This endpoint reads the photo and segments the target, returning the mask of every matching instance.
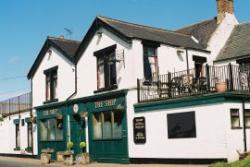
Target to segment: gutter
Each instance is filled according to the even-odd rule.
[[[245,101],[243,97],[242,99],[242,104],[243,118],[243,137],[244,149],[244,153],[248,152],[247,151],[247,138],[246,131],[246,127],[245,122],[246,124],[245,111]]]
[[[68,101],[74,96],[77,94],[77,66],[75,63],[75,89],[73,93],[74,94],[72,94],[65,100]]]

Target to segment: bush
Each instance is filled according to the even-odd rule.
[[[233,163],[228,164],[226,163],[216,163],[209,166],[210,167],[250,167],[250,157],[248,157],[242,160],[238,161],[237,161]]]
[[[86,147],[86,143],[83,141],[84,142],[80,142],[79,146],[82,150],[83,149]]]
[[[67,143],[67,149],[70,150],[72,149],[74,144],[73,145],[73,141],[72,143],[71,141]]]

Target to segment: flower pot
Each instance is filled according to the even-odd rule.
[[[227,91],[227,86],[226,82],[219,82],[215,84],[216,91],[222,93],[226,91]]]
[[[90,161],[89,154],[87,153],[81,153],[83,154],[78,154],[76,158],[77,163],[80,164],[85,165],[90,163]]]
[[[49,164],[51,160],[51,154],[43,153],[41,155],[41,163],[44,165]]]

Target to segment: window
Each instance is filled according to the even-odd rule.
[[[58,141],[63,140],[63,127],[60,126],[60,127],[57,126],[57,122],[55,118],[51,119],[41,120],[40,123],[40,140],[43,141]]]
[[[245,119],[245,126],[246,128],[250,128],[250,109],[245,109],[244,113]]]
[[[191,138],[196,137],[196,133],[195,118],[195,112],[189,112],[185,113],[169,114],[167,115],[168,127],[168,138],[172,139],[177,138]]]
[[[202,77],[203,75],[203,64],[207,62],[207,59],[204,57],[197,56],[193,56],[193,58],[195,69],[195,77],[198,78]]]
[[[116,66],[115,53],[116,45],[109,47],[99,51],[95,52],[95,56],[97,57],[97,86],[98,90],[103,89],[107,89],[115,87],[117,85],[117,81]]]
[[[120,111],[113,111],[111,112],[106,112],[94,113],[93,116],[93,135],[94,139],[118,139],[122,137],[122,123],[123,113]]]
[[[231,116],[231,127],[234,128],[240,128],[240,122],[239,109],[232,109],[230,110]]]
[[[55,100],[57,97],[57,68],[59,67],[54,67],[45,71],[44,70],[44,74],[46,75],[46,101],[48,101]]]
[[[16,134],[16,149],[20,148],[20,124],[18,123],[15,124]]]
[[[143,54],[144,70],[144,78],[147,80],[158,79],[159,72],[158,71],[158,60],[156,51],[156,47],[155,47],[144,45]]]
[[[27,123],[27,127],[28,139],[27,137],[28,141],[28,148],[31,148],[33,144],[32,141],[33,143],[32,135],[33,137],[32,132],[32,128],[33,130],[32,125],[32,123],[30,122]]]
[[[241,59],[237,60],[237,62],[239,65],[240,71],[243,72],[249,72],[250,70],[250,58],[243,58],[245,59]]]

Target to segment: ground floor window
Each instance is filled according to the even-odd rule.
[[[94,113],[92,118],[93,120],[93,138],[96,139],[114,139],[121,138],[122,136],[122,124],[123,112],[119,111],[110,111],[108,112],[104,112]]]
[[[15,141],[16,139],[16,148],[20,148],[20,125],[21,124],[17,123],[15,125],[16,136]]]
[[[246,128],[250,128],[250,109],[245,109],[244,115],[245,117],[245,126]]]
[[[28,139],[27,137],[28,141],[28,148],[31,148],[33,143],[31,142],[33,141],[32,138],[32,131],[33,127],[32,129],[32,124],[33,123],[29,122],[27,124],[27,129]]]
[[[230,110],[231,118],[231,127],[234,128],[240,128],[240,120],[239,109],[232,109]]]
[[[196,133],[195,116],[195,112],[185,112],[187,113],[183,113],[169,114],[167,116],[168,134],[168,138],[172,139],[177,138],[191,138],[196,137]]]
[[[47,119],[43,120],[40,121],[40,139],[43,141],[58,141],[63,140],[63,128],[62,126],[58,127],[57,124],[57,122],[55,118],[51,119]]]

